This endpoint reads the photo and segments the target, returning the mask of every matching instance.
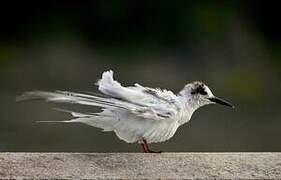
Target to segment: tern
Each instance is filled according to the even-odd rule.
[[[150,143],[156,143],[165,141],[173,137],[179,126],[183,125],[189,121],[193,113],[199,108],[205,105],[212,104],[219,104],[235,108],[232,104],[224,100],[213,95],[209,87],[202,82],[197,81],[186,84],[182,90],[177,95],[171,91],[164,89],[145,87],[136,83],[134,86],[124,87],[120,83],[113,79],[113,70],[103,72],[102,77],[96,84],[99,91],[103,94],[89,93],[80,93],[64,91],[57,91],[53,92],[43,91],[34,91],[26,92],[17,98],[18,101],[32,99],[42,99],[49,102],[62,103],[71,103],[90,106],[96,106],[101,108],[101,112],[94,112],[84,113],[61,109],[60,110],[71,114],[73,119],[62,121],[42,121],[46,122],[81,123],[100,128],[107,132],[112,131],[122,140],[128,143],[139,143],[145,153],[153,152],[148,145]]]

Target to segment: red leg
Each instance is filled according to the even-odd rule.
[[[154,151],[150,150],[149,146],[148,145],[148,144],[145,139],[143,139],[141,145],[144,153],[160,153],[163,151]]]
[[[141,143],[142,149],[144,153],[148,153],[148,151],[147,146],[143,143]]]

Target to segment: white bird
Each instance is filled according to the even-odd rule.
[[[63,91],[48,92],[46,91],[36,91],[26,92],[17,98],[17,100],[37,99],[40,98],[50,102],[63,103],[72,103],[84,105],[101,107],[103,111],[96,113],[93,112],[87,113],[76,112],[67,110],[61,110],[71,114],[74,119],[58,122],[73,123],[82,123],[99,128],[103,129],[103,131],[114,131],[118,137],[128,143],[140,143],[144,152],[154,152],[149,149],[148,143],[154,143],[166,141],[174,135],[178,127],[188,122],[195,110],[205,105],[218,103],[224,105],[234,108],[234,106],[228,102],[219,98],[215,97],[209,88],[204,83],[197,81],[188,84],[177,94],[164,89],[145,87],[138,84],[129,87],[125,87],[113,79],[113,71],[110,70],[103,73],[101,79],[97,82],[98,90],[104,94],[86,93],[88,94]],[[44,121],[47,122],[54,122],[52,121]]]

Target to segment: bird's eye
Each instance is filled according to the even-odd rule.
[[[207,93],[204,87],[200,86],[196,88],[197,89],[192,90],[191,94],[196,94],[207,95]]]
[[[203,88],[199,90],[199,94],[203,95],[207,95],[207,93],[204,88]]]

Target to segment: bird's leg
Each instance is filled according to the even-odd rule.
[[[145,153],[149,153],[148,152],[147,146],[143,143],[140,143],[142,147],[142,151]]]
[[[162,151],[154,151],[150,150],[149,146],[148,145],[148,144],[144,138],[142,141],[144,143],[141,143],[143,150],[143,152],[148,153],[162,153]]]

